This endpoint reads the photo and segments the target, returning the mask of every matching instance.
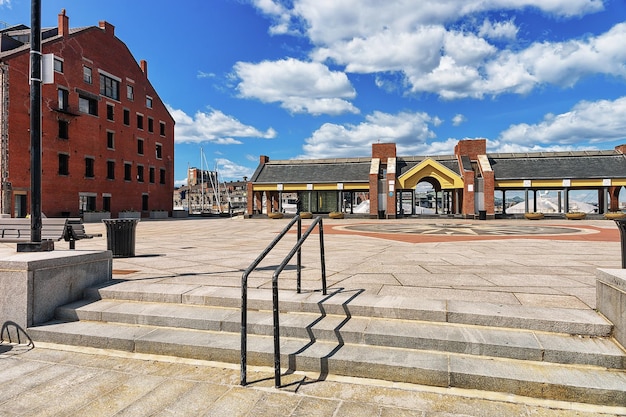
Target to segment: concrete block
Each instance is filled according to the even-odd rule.
[[[626,346],[626,269],[598,269],[596,273],[596,304],[597,308],[607,319],[613,323],[613,336],[622,346]]]
[[[112,259],[110,251],[52,251],[48,252],[14,253],[0,257],[0,324],[10,320],[25,328],[53,319],[56,307],[81,299],[86,288],[112,279]]]

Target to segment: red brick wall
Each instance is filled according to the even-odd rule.
[[[42,212],[49,217],[60,216],[63,211],[75,216],[79,215],[79,193],[97,193],[96,210],[102,210],[103,193],[110,194],[112,218],[120,211],[128,209],[142,210],[142,194],[149,194],[149,210],[172,210],[174,178],[174,121],[151,84],[124,43],[114,36],[112,25],[105,24],[107,31],[94,27],[52,42],[43,42],[42,53],[52,53],[63,59],[63,73],[55,73],[55,83],[42,86]],[[8,59],[10,76],[9,111],[9,179],[15,191],[28,190],[30,186],[29,120],[29,53],[25,51]],[[119,100],[114,100],[100,95],[99,69],[120,79]],[[79,112],[79,89],[98,97],[98,117]],[[63,87],[69,91],[69,106],[71,114],[58,112],[58,87]],[[69,175],[58,175],[58,156],[59,152],[69,154]],[[59,139],[58,134],[58,118],[69,120],[69,139]],[[85,156],[94,157],[94,178],[85,178]],[[107,164],[109,160],[115,162],[115,180],[107,180]],[[92,68],[92,84],[83,81],[83,65]],[[124,162],[132,163],[132,180],[124,181]],[[114,150],[107,147],[107,131],[114,131]],[[137,182],[137,165],[144,166],[144,182]],[[127,99],[126,89],[129,84],[134,85],[134,100]],[[107,120],[107,103],[114,107],[114,121]],[[123,124],[123,108],[130,111],[130,126]],[[144,129],[137,128],[137,112],[144,115]],[[137,138],[144,140],[144,153],[140,155],[137,148]],[[162,158],[156,159],[156,143],[161,144]],[[150,167],[155,169],[155,182],[150,184]],[[160,169],[165,169],[165,184],[160,184]],[[146,96],[153,98],[152,109],[146,106]],[[148,132],[148,118],[153,119],[153,132]],[[165,122],[165,135],[160,135],[160,122]],[[64,20],[60,15],[58,20],[63,24]]]
[[[471,160],[477,160],[477,155],[486,154],[486,139],[473,139],[471,140],[463,140],[459,141],[455,147],[455,155],[459,156],[464,155],[469,156]]]
[[[395,143],[378,143],[376,144],[372,144],[372,158],[380,158],[382,163],[386,163],[387,158],[392,158],[396,157],[396,147]]]

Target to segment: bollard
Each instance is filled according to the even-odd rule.
[[[621,250],[622,268],[626,270],[626,219],[614,219],[617,225],[620,232],[621,242]]]

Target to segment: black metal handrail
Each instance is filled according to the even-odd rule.
[[[260,263],[297,222],[297,242],[275,271],[272,277],[272,290],[274,326],[274,353],[275,375],[275,386],[280,387],[280,344],[278,294],[278,277],[296,253],[297,255],[297,292],[301,293],[301,247],[317,225],[319,229],[320,243],[320,254],[322,281],[322,291],[325,296],[327,292],[322,217],[315,218],[303,235],[302,230],[301,217],[297,215],[290,222],[263,251],[251,264],[244,272],[242,276],[241,311],[241,365],[240,384],[243,386],[247,384],[247,285],[248,277],[256,268]]]

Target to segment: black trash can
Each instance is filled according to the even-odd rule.
[[[140,219],[102,219],[103,223],[105,223],[107,234],[107,249],[112,251],[112,257],[131,257],[135,256],[135,234],[136,226]]]
[[[622,268],[626,270],[626,219],[614,219],[617,225],[620,232],[621,242],[621,248]]]
[[[485,220],[487,219],[486,210],[479,210],[479,220]]]

